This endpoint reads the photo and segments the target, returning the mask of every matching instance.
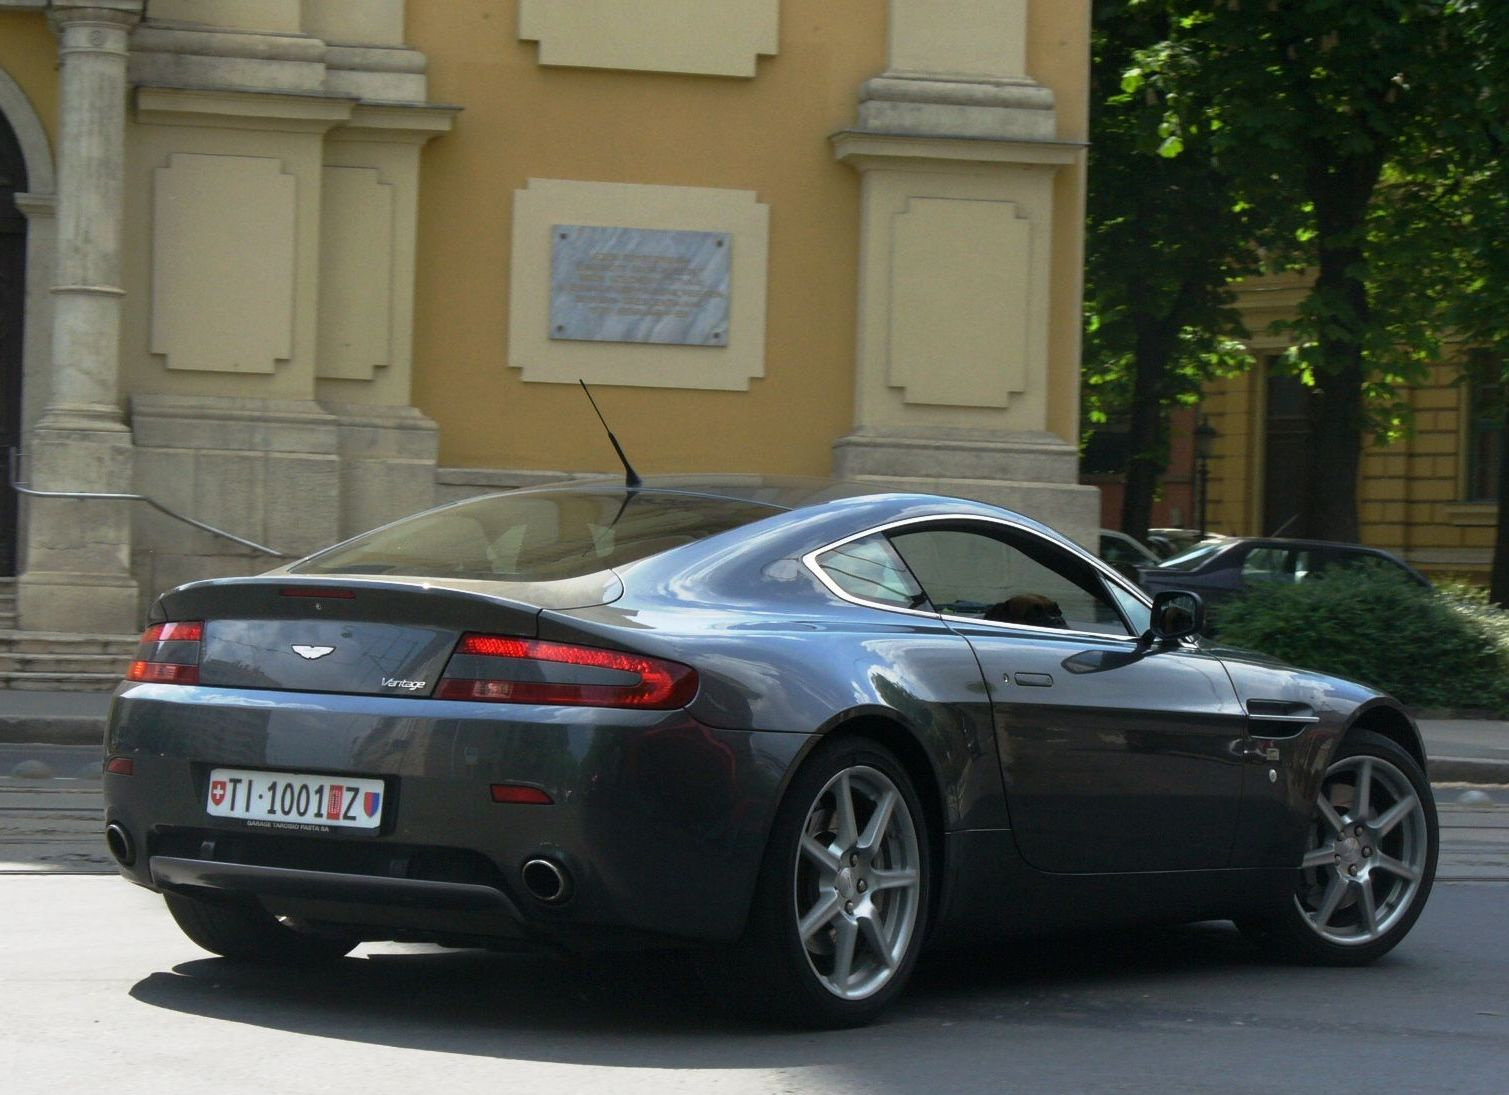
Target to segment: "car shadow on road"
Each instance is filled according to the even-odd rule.
[[[549,1062],[653,1068],[757,1068],[843,1065],[848,1054],[874,1074],[877,1052],[906,1053],[888,1033],[905,1026],[921,1037],[970,1021],[998,1022],[1125,1024],[1127,1000],[1141,1000],[1144,1020],[1153,994],[1175,1022],[1217,982],[1222,996],[1247,977],[1261,982],[1276,975],[1229,925],[1200,925],[1101,937],[1080,937],[929,956],[922,964],[903,999],[874,1026],[836,1038],[763,1026],[715,1007],[684,956],[657,954],[573,959],[432,949],[383,950],[315,969],[274,969],[205,958],[147,976],[130,989],[135,1000],[172,1011],[322,1037],[436,1052]],[[716,986],[712,996],[741,991],[732,983]]]

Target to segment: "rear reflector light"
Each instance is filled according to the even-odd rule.
[[[152,683],[197,684],[199,679],[199,664],[204,624],[200,621],[171,621],[150,626],[142,635],[136,656],[126,674],[127,681]]]
[[[698,691],[697,671],[679,663],[620,651],[504,636],[464,634],[434,696],[441,699],[530,704],[669,710],[687,706]]]
[[[108,773],[120,775],[134,775],[134,760],[129,757],[110,757],[104,768]]]
[[[506,784],[492,784],[491,789],[491,798],[494,803],[507,804],[534,804],[549,805],[554,803],[553,797],[540,788],[528,785]]]
[[[162,683],[193,684],[198,683],[199,675],[198,666],[137,660],[132,662],[127,675],[127,680],[139,682]]]

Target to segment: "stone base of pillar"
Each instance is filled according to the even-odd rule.
[[[1050,434],[1025,433],[991,437],[973,436],[956,430],[905,436],[860,433],[839,439],[834,446],[835,475],[865,483],[974,499],[1007,508],[1044,523],[1092,551],[1098,542],[1099,490],[1077,484],[1078,450]]]
[[[30,570],[16,581],[17,627],[30,632],[120,635],[135,634],[141,630],[143,616],[139,587],[133,579],[116,574],[95,574],[76,572],[42,572]]]
[[[323,402],[321,406],[338,418],[338,438],[341,461],[341,537],[351,536],[435,505],[436,496],[436,469],[438,457],[438,426],[414,408]]]
[[[125,634],[139,630],[141,611],[138,588],[130,569],[132,503],[94,499],[32,497],[27,499],[25,569],[17,584],[17,619],[19,628],[33,631]],[[26,471],[31,486],[39,490],[123,494],[132,490],[133,452],[130,434],[121,426],[86,429],[55,428],[44,424],[32,432]]]
[[[341,477],[337,419],[314,401],[140,395],[131,397],[132,419],[137,449],[136,489],[172,510],[273,549],[295,556],[340,540]],[[150,597],[188,580],[261,572],[283,561],[193,528],[144,507],[135,524],[135,573]]]

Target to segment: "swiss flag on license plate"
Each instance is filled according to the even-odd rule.
[[[212,803],[217,806],[221,805],[225,799],[227,787],[226,781],[222,780],[213,780],[210,789],[210,798]]]

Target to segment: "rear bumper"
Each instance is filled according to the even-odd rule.
[[[272,900],[287,899],[442,910],[498,911],[515,920],[522,919],[514,903],[498,889],[483,885],[274,867],[155,855],[148,861],[153,887],[162,890],[189,891],[204,889],[262,897]]]
[[[124,826],[140,854],[121,874],[149,888],[251,895],[278,913],[358,926],[370,936],[520,938],[579,948],[595,947],[618,935],[700,941],[732,940],[742,931],[776,801],[808,735],[712,729],[681,712],[645,712],[325,695],[165,685],[127,685],[117,694],[105,743],[108,755],[132,757],[134,774],[105,776],[106,821]],[[206,814],[209,771],[218,766],[378,778],[385,784],[383,824],[377,833],[279,831]],[[571,874],[570,899],[552,903],[533,898],[520,879],[524,862],[545,856]],[[548,792],[552,805],[493,803],[493,783],[524,783]]]

